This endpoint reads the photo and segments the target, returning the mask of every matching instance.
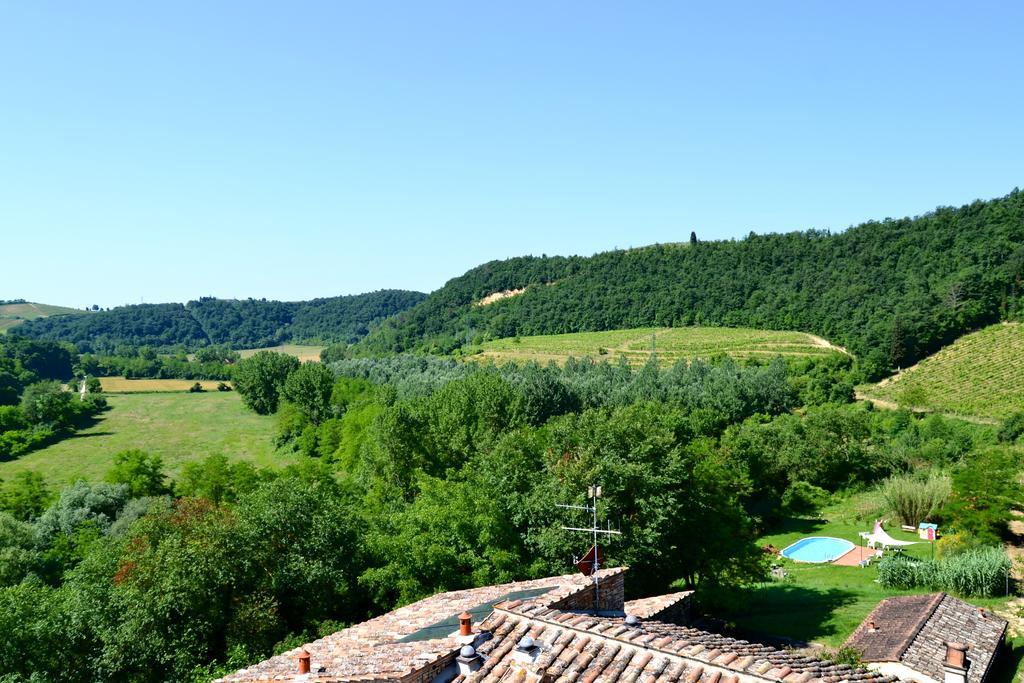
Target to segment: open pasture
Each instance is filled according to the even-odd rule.
[[[736,359],[819,356],[843,351],[824,340],[802,332],[710,327],[684,327],[680,328],[645,328],[509,338],[486,342],[472,360],[493,360],[497,362],[549,362],[564,363],[569,357],[617,360],[621,355],[632,365],[645,364],[655,350],[661,365],[671,365],[680,360],[728,355]]]
[[[173,379],[126,379],[122,377],[103,377],[99,379],[104,393],[141,393],[164,392],[187,392],[198,380]],[[200,385],[207,391],[216,391],[219,381],[213,380],[199,380]]]
[[[860,387],[859,392],[865,397],[890,402],[907,408],[1000,420],[1024,408],[1024,326],[1019,323],[1004,323],[991,326],[963,337],[912,367],[877,384]]]
[[[0,479],[6,480],[19,471],[33,470],[42,474],[50,486],[58,488],[81,478],[93,481],[101,480],[109,468],[116,453],[135,448],[160,455],[168,473],[174,476],[186,462],[220,453],[232,460],[247,460],[259,466],[286,465],[296,460],[291,453],[277,453],[274,446],[275,422],[273,416],[260,416],[246,409],[236,392],[183,393],[160,393],[111,394],[108,398],[110,408],[99,416],[94,424],[54,444],[12,460],[0,462]]]

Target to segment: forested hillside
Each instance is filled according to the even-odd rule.
[[[163,348],[180,345],[190,350],[211,344],[221,344],[236,348],[261,347],[290,341],[352,343],[366,335],[371,327],[386,318],[410,307],[426,297],[422,293],[397,290],[383,290],[366,294],[317,299],[305,302],[281,302],[262,299],[233,300],[202,298],[184,305],[175,303],[127,306],[80,316],[56,316],[23,322],[17,329],[18,334],[34,338],[71,342],[84,352],[108,353],[123,345]]]
[[[944,207],[919,217],[867,222],[837,234],[815,231],[749,236],[742,240],[661,245],[602,253],[588,258],[518,258],[484,264],[453,280],[418,305],[386,322],[362,342],[369,351],[432,350],[446,352],[476,342],[503,337],[653,326],[714,325],[806,331],[821,335],[857,354],[870,375],[911,363],[967,331],[1001,319],[1019,317],[1022,305],[1020,280],[1024,274],[1024,196],[1016,189],[1006,197],[955,208]],[[526,288],[522,293],[479,306],[479,301],[491,293]]]

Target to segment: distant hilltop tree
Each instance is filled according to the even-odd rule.
[[[690,238],[690,244],[692,245],[696,245],[698,241],[695,231],[691,231]]]

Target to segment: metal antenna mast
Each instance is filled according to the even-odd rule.
[[[592,502],[588,505],[582,505],[556,504],[556,507],[581,510],[590,513],[593,525],[589,528],[562,526],[563,530],[588,533],[592,536],[592,545],[593,560],[590,566],[590,575],[593,579],[595,590],[595,612],[600,611],[600,582],[598,574],[602,559],[599,544],[599,535],[621,535],[620,531],[610,529],[610,527],[606,522],[606,528],[602,529],[598,525],[597,515],[598,511],[598,501],[602,496],[602,486],[593,484],[588,487],[588,500]],[[575,562],[578,566],[581,561]],[[584,574],[588,573],[581,568]]]

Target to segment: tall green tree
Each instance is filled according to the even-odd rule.
[[[242,360],[237,364],[234,374],[234,383],[245,404],[257,413],[266,415],[276,412],[284,385],[289,375],[300,367],[298,359],[293,356],[267,351],[259,351],[250,357]]]
[[[335,381],[334,374],[320,362],[306,362],[288,375],[283,388],[283,396],[299,409],[306,420],[314,426],[319,425],[331,415],[331,399]]]

